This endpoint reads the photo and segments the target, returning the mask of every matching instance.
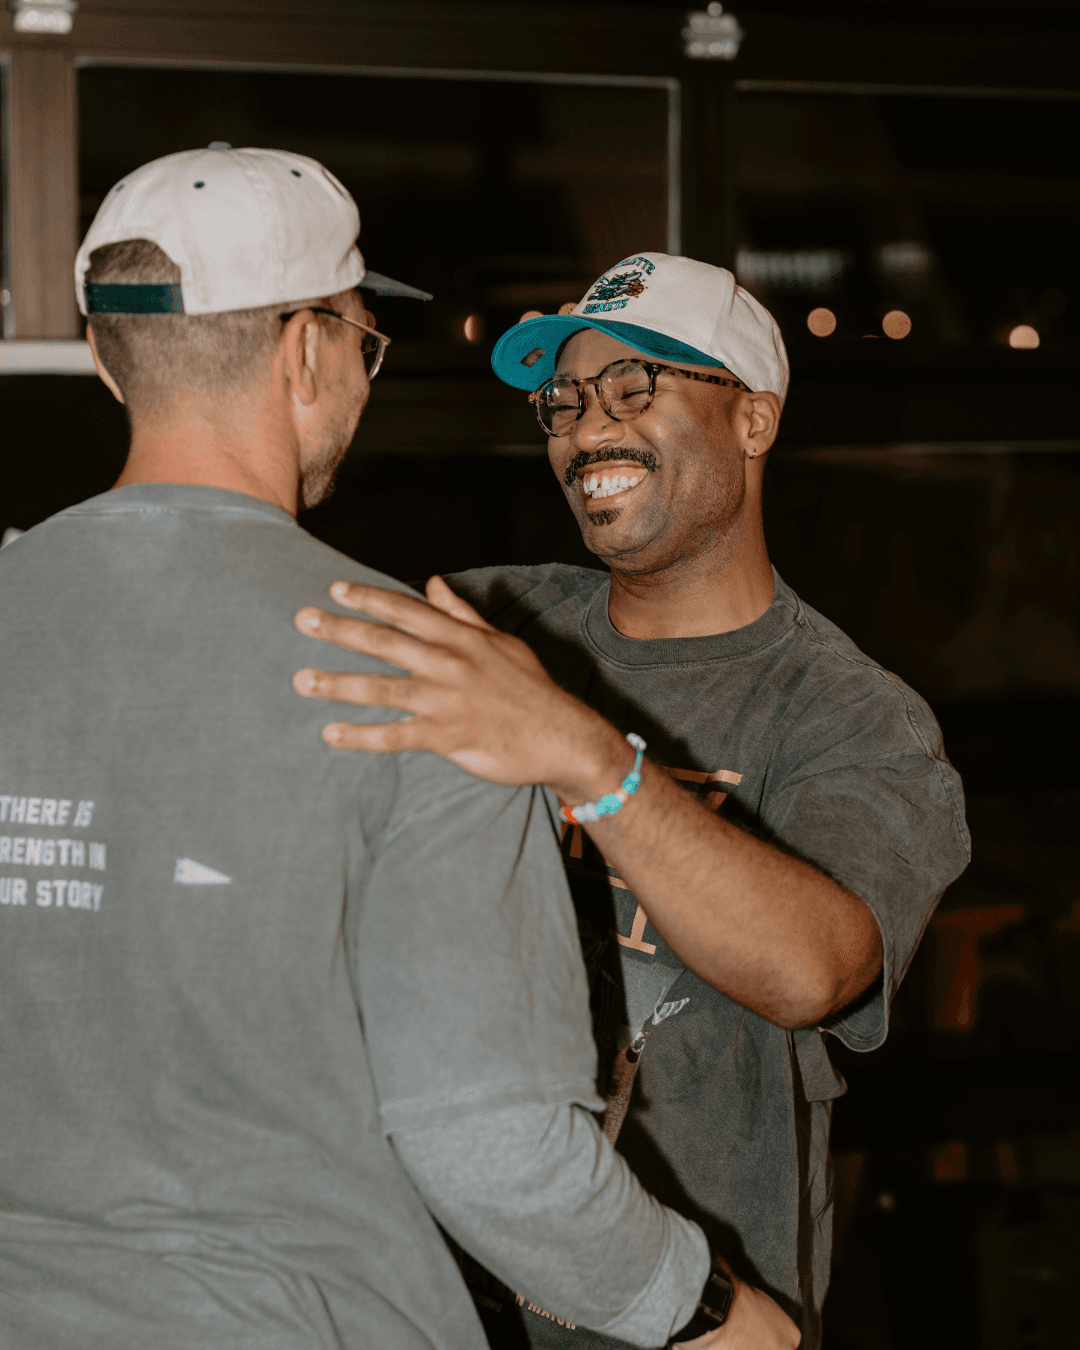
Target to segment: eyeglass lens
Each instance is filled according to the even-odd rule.
[[[650,401],[650,373],[637,362],[621,362],[604,369],[599,380],[599,401],[604,411],[617,420],[631,420],[646,409]],[[537,406],[543,426],[551,434],[557,436],[566,435],[584,411],[584,391],[572,380],[556,377],[541,388]]]
[[[361,350],[366,370],[369,376],[375,372],[381,363],[384,344],[380,338],[370,333],[362,333]]]

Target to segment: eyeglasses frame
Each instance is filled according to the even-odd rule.
[[[611,363],[595,376],[576,379],[566,376],[554,376],[529,395],[527,400],[533,404],[541,429],[549,436],[556,436],[543,422],[540,407],[540,396],[544,388],[560,379],[577,387],[579,409],[576,421],[580,420],[588,409],[582,392],[586,386],[593,386],[597,400],[604,412],[615,421],[632,421],[648,410],[654,398],[656,376],[661,373],[668,373],[707,383],[741,389],[750,392],[742,380],[707,375],[700,372],[686,370],[659,363],[622,358]],[[645,405],[629,418],[619,418],[606,406],[601,391],[600,384],[605,374],[616,365],[638,365],[649,374],[648,396]]]
[[[327,307],[319,306],[303,306],[313,313],[334,317],[362,331],[374,335],[381,343],[373,365],[367,372],[368,381],[373,380],[381,368],[387,347],[391,344],[391,339],[369,326]],[[279,319],[283,322],[287,322],[298,313],[302,312],[302,308],[279,314]]]

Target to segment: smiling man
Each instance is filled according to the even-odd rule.
[[[297,615],[301,629],[410,671],[396,678],[300,671],[295,687],[308,694],[405,710],[409,719],[375,725],[332,723],[323,733],[333,745],[374,752],[429,748],[499,783],[545,783],[562,799],[564,854],[589,973],[607,1133],[654,1195],[702,1225],[712,1245],[747,1282],[770,1291],[802,1326],[805,1346],[818,1346],[831,1243],[830,1104],[845,1089],[826,1052],[825,1033],[860,1051],[885,1040],[890,1002],[939,897],[969,859],[961,789],[928,706],[792,592],[769,565],[762,523],[763,473],[787,393],[788,363],[776,322],[723,268],[647,252],[607,272],[570,315],[527,318],[497,344],[492,362],[499,377],[529,394],[549,439],[549,459],[588,545],[608,571],[553,565],[486,569],[428,583],[428,601],[347,584],[332,589],[335,600],[384,621],[382,625],[308,609]],[[534,1344],[573,1344],[574,1334],[526,1317]]]

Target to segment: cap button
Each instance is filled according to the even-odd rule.
[[[215,140],[210,142],[207,149],[219,151],[227,151],[233,148],[229,142]]]

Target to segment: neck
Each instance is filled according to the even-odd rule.
[[[752,522],[744,522],[735,539],[726,534],[706,550],[651,572],[626,572],[613,565],[609,606],[610,621],[619,633],[632,639],[711,636],[748,626],[766,612],[774,599],[774,580],[759,513]]]
[[[115,487],[138,483],[157,482],[213,486],[260,498],[297,516],[299,495],[296,439],[287,423],[263,407],[241,398],[227,409],[188,404],[166,419],[152,421],[134,419],[129,455]]]

